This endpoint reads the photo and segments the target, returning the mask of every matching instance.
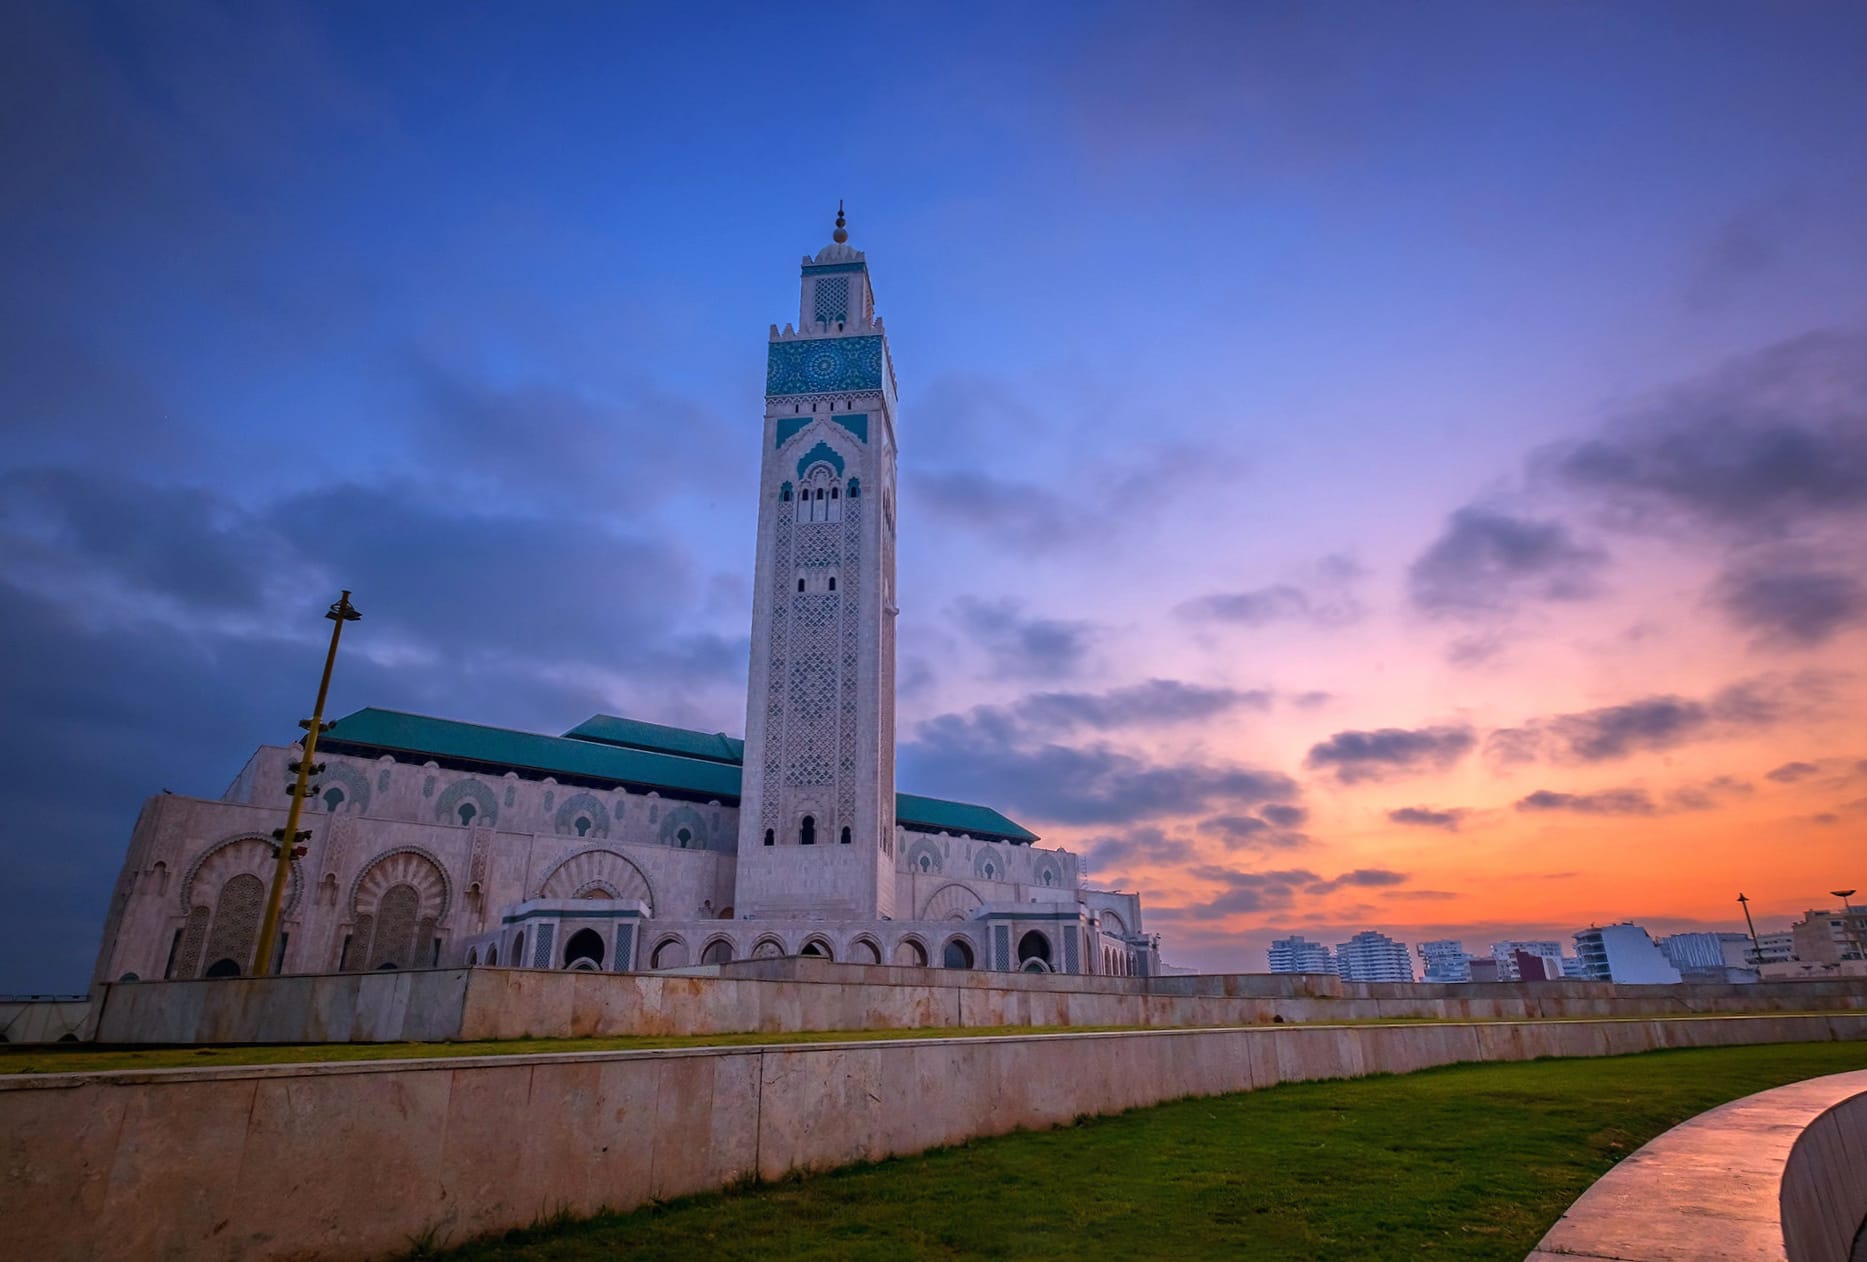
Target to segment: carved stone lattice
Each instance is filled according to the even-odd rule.
[[[223,960],[232,960],[240,973],[247,973],[251,967],[266,891],[266,885],[254,874],[241,873],[228,879],[219,891],[206,944],[205,958],[209,967]]]
[[[190,911],[187,917],[170,976],[177,979],[190,979],[198,976],[201,969],[201,958],[207,937],[211,912],[204,906],[197,906]]]
[[[373,970],[389,965],[399,968],[409,967],[415,960],[417,913],[421,903],[421,893],[412,885],[400,882],[384,891],[378,904],[378,916],[372,942],[365,960],[365,968]]]

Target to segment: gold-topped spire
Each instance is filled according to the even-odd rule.
[[[843,200],[839,198],[839,203],[833,239],[838,244],[846,243],[848,236],[843,204]]]

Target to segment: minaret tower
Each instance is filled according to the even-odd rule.
[[[876,318],[865,255],[850,246],[840,202],[832,243],[803,260],[798,323],[770,329],[746,738],[735,898],[738,914],[763,919],[874,919],[893,916],[895,885],[894,692],[896,393],[883,324]]]

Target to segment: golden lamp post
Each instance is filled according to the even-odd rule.
[[[323,722],[322,717],[343,625],[362,616],[350,603],[350,590],[344,590],[339,600],[325,614],[334,624],[312,717],[299,722],[306,731],[301,757],[287,768],[298,776],[295,784],[286,790],[292,798],[285,827],[271,834],[278,844],[276,862],[251,972],[256,977],[271,973],[284,893],[292,860],[305,853],[302,843],[310,835],[308,830],[300,831],[298,827],[305,799],[317,791],[310,778],[324,767],[313,762],[318,738],[330,725]]]

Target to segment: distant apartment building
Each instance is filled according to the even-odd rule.
[[[1464,950],[1462,940],[1447,940],[1421,942],[1416,948],[1423,964],[1423,981],[1452,983],[1472,981],[1471,958]]]
[[[1809,910],[1803,919],[1791,927],[1794,959],[1806,963],[1833,964],[1845,961],[1867,959],[1867,907],[1852,907],[1843,911]]]
[[[1747,935],[1733,932],[1725,933],[1691,932],[1671,935],[1659,941],[1660,949],[1670,963],[1681,972],[1752,967],[1753,944]]]
[[[1643,927],[1630,922],[1578,931],[1574,936],[1576,952],[1589,979],[1631,984],[1675,984],[1681,980],[1679,970],[1670,963]]]
[[[1363,931],[1336,947],[1337,973],[1343,980],[1358,982],[1411,982],[1415,980],[1410,954],[1405,944],[1376,931]]]
[[[1521,953],[1546,959],[1550,962],[1538,971],[1537,979],[1557,978],[1562,975],[1561,963],[1563,956],[1560,942],[1547,940],[1512,940],[1492,944],[1491,957],[1498,962],[1499,980],[1516,981],[1525,980],[1517,959]]]
[[[1299,935],[1272,941],[1267,953],[1270,971],[1274,973],[1292,974],[1299,973],[1318,973],[1333,974],[1337,972],[1336,964],[1329,947],[1324,944],[1308,941]]]
[[[1562,975],[1565,980],[1588,980],[1588,975],[1586,964],[1577,956],[1566,956],[1561,960]]]
[[[1756,944],[1760,964],[1775,964],[1788,963],[1794,959],[1794,934],[1790,931],[1759,934]]]

